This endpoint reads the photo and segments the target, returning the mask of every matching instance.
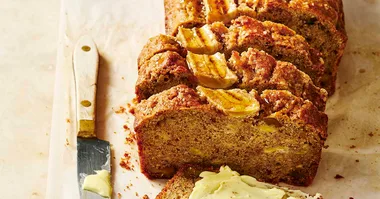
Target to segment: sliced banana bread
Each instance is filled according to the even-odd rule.
[[[260,92],[266,89],[287,90],[296,96],[301,97],[306,100],[310,100],[320,111],[324,111],[327,99],[327,91],[314,85],[310,77],[306,74],[299,70],[292,64],[288,62],[276,61],[273,57],[262,51],[250,47],[248,50],[240,54],[235,51],[232,52],[232,56],[229,60],[229,66],[237,75],[240,80],[237,87],[248,90],[255,89]]]
[[[272,182],[284,182],[295,185],[310,185],[317,171],[323,145],[327,135],[327,115],[319,111],[310,101],[294,96],[289,91],[265,90],[260,95],[254,90],[249,92],[239,89],[224,90],[220,89],[213,90],[198,86],[197,91],[184,85],[180,85],[152,96],[146,100],[141,101],[135,108],[135,122],[134,127],[136,134],[142,172],[149,178],[169,178],[173,176],[178,168],[187,163],[202,165],[220,165],[227,164],[233,169],[243,174],[251,175],[261,181]]]
[[[177,52],[171,52],[172,48],[167,48],[167,50],[155,55],[139,68],[139,74],[136,86],[136,94],[138,100],[146,99],[152,95],[176,85],[183,84],[193,87],[197,84],[211,88],[241,88],[249,90],[255,89],[260,92],[267,89],[288,90],[294,95],[311,101],[319,110],[324,111],[327,98],[327,92],[323,89],[316,87],[313,83],[308,75],[299,70],[293,65],[287,62],[276,61],[273,57],[266,53],[253,48],[248,48],[248,50],[240,54],[234,50],[228,62],[223,54],[219,53],[212,55],[208,55],[196,54],[189,52],[186,59],[181,57]],[[154,42],[150,42],[155,39],[151,39],[143,49],[164,49],[155,46],[176,46],[176,49],[181,49],[178,43],[173,43],[170,41],[168,45],[163,39],[160,43]],[[143,52],[141,57],[148,57],[142,55],[147,54]],[[161,59],[161,63],[156,61]],[[194,78],[190,71],[194,74]],[[186,52],[181,53],[186,55]]]
[[[208,174],[205,177],[209,176],[214,179],[220,178],[222,177],[216,177],[218,170],[213,167],[204,168],[194,165],[187,165],[180,168],[173,178],[169,180],[161,192],[157,195],[156,199],[189,199],[192,192],[197,182],[198,182],[203,178],[201,176],[203,171],[210,171],[216,173],[203,173],[203,175]],[[253,180],[253,183],[248,184],[252,187],[259,188],[265,190],[274,189],[272,188],[283,190],[286,194],[280,199],[287,199],[291,197],[293,199],[324,199],[319,193],[314,196],[310,195],[297,190],[290,190],[285,187],[280,187],[266,183],[258,182]],[[228,167],[224,166],[219,169],[224,173],[218,175],[226,175],[226,171],[232,174],[232,177],[241,177],[235,172],[231,171]],[[247,183],[247,178],[252,179],[243,175],[244,181],[242,182]],[[228,185],[220,185],[217,189],[223,186],[228,188]],[[214,183],[209,185],[212,186],[216,184]]]
[[[302,36],[298,35],[292,30],[283,25],[266,21],[262,22],[246,16],[241,16],[234,20],[228,28],[221,23],[217,22],[198,28],[186,29],[188,28],[180,28],[177,37],[179,42],[188,50],[194,53],[201,54],[213,54],[217,52],[223,52],[228,59],[233,51],[244,52],[250,47],[256,48],[262,50],[275,57],[276,59],[293,63],[298,68],[310,76],[315,84],[319,86],[320,80],[324,72],[324,64],[320,53],[316,50],[310,47],[306,41]]]
[[[171,20],[166,20],[166,33],[176,35],[180,26],[188,27],[200,26],[207,23],[212,23],[216,21],[224,21],[228,25],[227,21],[239,16],[249,16],[264,21],[271,21],[283,24],[294,30],[305,38],[312,46],[321,52],[326,66],[321,85],[326,88],[330,95],[334,94],[337,69],[347,42],[347,36],[345,31],[343,7],[342,0],[288,0],[284,1],[276,0],[227,0],[223,1],[215,0],[165,0],[165,5],[178,5],[176,6],[165,6],[166,19],[173,19]],[[178,9],[177,7],[183,7],[188,1],[198,5],[196,14],[193,9]],[[199,19],[195,24],[192,16],[198,14]],[[206,9],[208,8],[219,8],[217,9]],[[182,18],[176,16],[178,15],[183,16]]]

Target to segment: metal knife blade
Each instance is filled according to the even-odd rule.
[[[79,39],[74,50],[73,60],[76,89],[77,130],[77,172],[80,195],[80,199],[102,199],[103,197],[97,194],[82,189],[82,186],[85,176],[95,174],[95,170],[106,170],[111,172],[110,163],[110,157],[111,155],[109,142],[97,139],[96,134],[95,116],[96,110],[96,90],[98,71],[98,65],[99,57],[96,45],[91,37],[86,35]]]

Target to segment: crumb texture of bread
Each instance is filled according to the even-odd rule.
[[[254,1],[248,0],[226,1],[217,1],[210,0],[206,1],[200,0],[191,0],[192,4],[197,5],[196,9],[190,10],[192,14],[188,15],[189,10],[179,9],[173,5],[179,6],[189,1],[171,0],[165,0],[165,5],[172,5],[165,7],[166,17],[166,34],[176,35],[178,27],[182,26],[190,28],[199,26],[217,21],[222,21],[227,25],[231,24],[227,21],[240,16],[248,16],[263,21],[271,21],[277,23],[283,24],[304,37],[309,42],[311,46],[319,51],[322,55],[325,64],[325,68],[323,76],[321,80],[321,86],[327,90],[330,96],[335,92],[335,85],[338,66],[342,57],[347,41],[347,35],[345,29],[343,6],[342,0],[291,0],[287,1],[271,0],[260,0]],[[216,13],[215,20],[206,20],[207,7],[213,7],[213,5],[218,5],[224,13],[222,17]],[[197,13],[198,18],[193,16]],[[219,10],[214,12],[221,12]]]
[[[173,176],[177,169],[186,164],[210,165],[219,166],[225,164],[229,165],[232,169],[244,174],[253,176],[259,180],[270,182],[283,182],[295,185],[310,185],[317,171],[323,145],[327,135],[327,115],[319,111],[310,101],[294,96],[289,91],[265,90],[257,99],[260,103],[261,110],[258,116],[235,117],[228,114],[210,104],[206,100],[201,98],[195,90],[184,85],[180,85],[155,95],[137,105],[135,111],[136,120],[134,125],[136,133],[142,171],[148,178],[169,178]]]

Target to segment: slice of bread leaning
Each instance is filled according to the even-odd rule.
[[[186,165],[181,167],[172,179],[169,180],[161,192],[157,195],[156,199],[188,199],[193,191],[196,182],[198,182],[202,179],[199,175],[204,171],[209,171],[217,173],[219,171],[214,167],[203,167],[192,165]],[[259,182],[256,181],[252,187],[257,187],[264,190],[275,189],[279,189],[284,191],[285,193],[282,199],[286,199],[290,198],[295,199],[324,199],[319,193],[313,196],[302,192],[297,190],[291,190],[287,188],[283,187],[276,186],[271,184]],[[228,170],[230,169],[224,166],[219,169],[224,169]]]
[[[199,86],[195,89],[183,85],[179,85],[154,95],[142,101],[134,108],[135,120],[134,128],[136,133],[142,172],[149,178],[169,178],[173,176],[178,168],[186,164],[207,165],[219,166],[226,164],[240,173],[253,176],[261,181],[272,182],[283,182],[295,185],[309,185],[316,174],[321,155],[322,148],[327,135],[327,115],[320,111],[309,101],[296,96],[285,90],[263,90],[260,94],[255,90],[248,91],[241,89],[211,89]]]

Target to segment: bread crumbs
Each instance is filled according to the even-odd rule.
[[[125,142],[127,144],[132,144],[136,139],[136,134],[134,133],[130,133],[128,137],[126,137]]]
[[[344,177],[338,174],[335,174],[337,175],[333,178],[338,179],[343,179]]]
[[[355,145],[351,145],[350,148],[352,149],[357,147]]]
[[[115,110],[116,115],[117,114],[120,114],[125,113],[126,109],[127,108],[125,108],[121,106],[120,106],[118,110]]]
[[[126,188],[130,190],[130,188],[134,185],[131,183],[126,186]]]
[[[359,162],[358,158],[356,161],[355,159],[355,162]]]
[[[120,162],[119,165],[123,168],[127,170],[131,170],[134,171],[134,166],[131,167],[131,163],[130,161],[131,157],[129,153],[128,155],[127,151],[125,154],[124,152],[124,157],[122,157]]]
[[[371,138],[372,137],[374,136],[374,133],[372,132],[368,134]]]
[[[129,127],[127,125],[123,125],[124,130],[127,131],[129,130]]]
[[[68,117],[66,120],[67,123],[71,123],[71,121]]]
[[[142,198],[143,199],[149,199],[149,196],[145,194]]]
[[[117,193],[117,195],[118,199],[121,199],[122,195],[119,193]]]
[[[139,197],[139,195],[136,191],[135,193],[136,197]]]

